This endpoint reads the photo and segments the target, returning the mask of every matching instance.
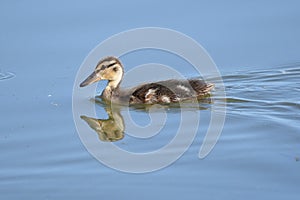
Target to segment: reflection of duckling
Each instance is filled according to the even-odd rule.
[[[144,84],[131,89],[127,91],[120,90],[119,86],[123,78],[124,70],[121,63],[117,58],[113,57],[108,57],[101,60],[97,65],[93,73],[80,84],[80,87],[84,87],[92,83],[102,80],[108,80],[108,83],[101,96],[105,100],[115,102],[129,102],[129,104],[145,104],[168,103],[178,102],[194,98],[202,98],[210,94],[210,90],[213,88],[213,84],[207,83],[201,80],[196,79],[182,80],[169,80],[152,83]]]
[[[120,111],[113,111],[109,108],[106,109],[106,110],[110,118],[106,119],[98,119],[92,118],[85,116],[81,116],[81,119],[88,123],[88,124],[92,129],[96,131],[98,135],[100,140],[103,141],[112,142],[120,140],[124,137],[124,128],[125,130],[123,119],[119,112]]]

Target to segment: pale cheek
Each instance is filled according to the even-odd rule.
[[[113,75],[115,75],[112,71],[111,73],[107,74],[107,78],[111,80],[112,80],[116,77]]]
[[[107,73],[105,72],[104,72],[102,74],[101,72],[101,77],[105,79],[109,78],[107,77]]]
[[[121,76],[120,72],[116,72],[114,71],[110,74],[112,74],[111,78],[115,79],[119,79],[120,75]]]

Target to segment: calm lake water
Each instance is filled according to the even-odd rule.
[[[0,6],[0,20],[1,24],[0,43],[0,149],[0,199],[97,199],[101,198],[108,199],[221,199],[298,199],[300,194],[299,188],[300,180],[300,59],[299,55],[300,49],[300,4],[296,1],[262,1],[241,2],[233,1],[219,2],[180,3],[151,1],[142,3],[138,1],[110,2],[92,1],[87,2],[75,1],[22,1],[1,1]],[[216,94],[212,96],[212,103],[203,102],[199,105],[204,108],[200,110],[201,120],[196,137],[189,149],[173,164],[161,170],[144,174],[133,174],[116,171],[102,164],[89,153],[81,141],[73,121],[72,106],[73,85],[77,71],[87,54],[99,43],[114,34],[133,28],[146,26],[156,26],[174,29],[188,35],[204,46],[216,63],[222,75],[226,91],[226,98],[220,97]],[[157,135],[150,139],[137,139],[128,135],[115,143],[121,148],[135,152],[148,152],[160,148],[172,139],[177,128],[180,112],[178,108],[171,108],[166,111],[167,116],[166,127]],[[199,148],[204,139],[214,101],[223,100],[227,102],[226,121],[221,135],[212,152],[204,159],[198,159]],[[139,64],[154,62],[166,62],[187,77],[197,76],[193,70],[181,70],[186,64],[163,54],[144,51],[122,57],[126,71]],[[137,124],[143,126],[149,124],[149,116],[147,112],[137,109],[130,109],[130,113]],[[108,118],[102,104],[95,104],[99,117]],[[82,97],[83,102],[92,103],[88,97]],[[99,92],[103,89],[104,83],[99,83]],[[99,142],[97,134],[93,132],[93,137]],[[188,134],[192,127],[186,127]],[[213,76],[209,81],[214,82]]]

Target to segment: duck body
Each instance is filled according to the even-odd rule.
[[[212,84],[206,84],[204,81],[196,79],[182,80],[178,80],[173,79],[164,81],[157,82],[144,84],[134,89],[131,95],[129,100],[130,104],[140,103],[145,104],[170,103],[176,103],[187,100],[195,98],[200,98],[209,95],[209,92],[213,86]]]
[[[118,103],[141,104],[163,104],[176,103],[187,100],[192,99],[198,99],[210,95],[210,92],[214,85],[209,83],[205,83],[203,80],[195,79],[180,80],[174,79],[156,82],[142,84],[136,87],[129,89],[120,89],[120,84],[122,80],[124,71],[120,61],[114,57],[108,57],[101,60],[97,65],[94,72],[85,80],[80,84],[80,87],[84,87],[92,83],[96,82],[100,80],[108,80],[108,84],[101,94],[101,98],[106,101],[111,102]]]

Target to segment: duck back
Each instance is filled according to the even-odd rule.
[[[176,80],[172,79],[172,80],[161,81],[153,83],[144,84],[134,89],[130,97],[129,101],[131,104],[138,103],[150,104],[161,103],[173,103],[194,98],[197,98],[208,95],[213,87],[213,84],[207,84],[203,81],[198,79],[180,80]]]

